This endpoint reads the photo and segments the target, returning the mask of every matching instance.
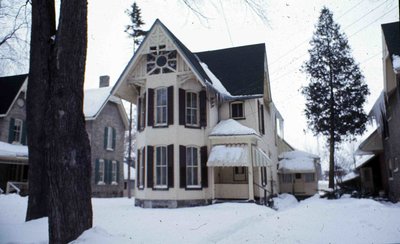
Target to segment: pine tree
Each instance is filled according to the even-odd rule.
[[[352,57],[350,48],[345,34],[340,31],[340,26],[333,21],[333,14],[328,8],[324,7],[321,12],[316,29],[310,42],[311,46],[309,50],[310,58],[303,66],[303,70],[307,75],[310,81],[309,85],[303,88],[302,92],[306,99],[306,105],[305,114],[307,119],[308,125],[316,135],[319,134],[326,136],[330,151],[329,164],[329,187],[334,188],[334,161],[335,147],[341,142],[346,139],[352,139],[355,135],[359,135],[363,133],[365,129],[365,124],[367,117],[363,109],[363,105],[369,92],[363,76],[358,65]]]
[[[135,2],[131,5],[131,10],[126,10],[126,12],[130,18],[131,22],[131,24],[126,26],[125,32],[132,38],[133,38],[134,44],[134,50],[136,45],[138,46],[147,32],[141,29],[142,25],[146,24],[142,21],[141,10]]]

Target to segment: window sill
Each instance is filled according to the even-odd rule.
[[[114,149],[110,148],[105,149],[108,151],[114,151]]]
[[[231,119],[238,120],[244,120],[247,118],[243,117],[231,117]]]
[[[164,125],[154,125],[153,128],[168,128],[168,125],[166,124]]]
[[[200,129],[201,128],[200,125],[189,125],[185,124],[185,128],[194,129]]]
[[[166,186],[155,186],[154,185],[153,190],[160,191],[167,191],[170,189]]]
[[[118,185],[118,183],[114,181],[110,184],[113,185]]]
[[[101,181],[96,184],[98,185],[106,185],[105,182]]]
[[[202,190],[202,187],[200,186],[188,186],[184,189],[187,190]]]

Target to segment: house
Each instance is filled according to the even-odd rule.
[[[400,201],[400,174],[399,170],[400,164],[400,130],[398,125],[400,124],[400,26],[399,21],[382,25],[383,51],[383,61],[384,89],[372,108],[369,117],[375,122],[376,128],[360,145],[358,150],[359,154],[371,154],[376,156],[366,169],[364,169],[365,174],[372,175],[373,180],[372,182],[373,186],[368,186],[361,179],[361,188],[368,188],[374,192],[383,192],[393,201]]]
[[[320,160],[319,156],[305,152],[297,150],[285,152],[279,155],[278,171],[280,183],[280,193],[289,193],[301,198],[312,196],[318,192],[318,182],[321,177],[321,169]]]
[[[128,120],[124,108],[120,99],[110,95],[109,76],[102,76],[100,79],[100,88],[96,89],[86,90],[84,94],[84,111],[86,123],[86,130],[88,134],[91,146],[92,172],[92,194],[96,197],[111,197],[123,195],[123,176],[124,134],[128,127]],[[0,77],[0,188],[4,191],[8,188],[12,187],[18,191],[27,189],[28,170],[29,166],[28,161],[28,150],[26,145],[25,100],[27,84],[28,80],[27,75]]]
[[[26,194],[27,189],[28,167],[28,152],[26,144],[26,119],[25,108],[27,81],[27,75],[18,75],[16,76],[0,77],[0,194],[3,190],[5,192],[18,189],[18,190],[22,190],[21,194]]]
[[[124,197],[128,196],[128,184],[130,185],[131,195],[132,196],[134,195],[135,183],[136,172],[135,168],[131,166],[130,169],[130,177],[128,177],[128,163],[124,162],[124,190],[123,195]]]
[[[123,196],[124,182],[123,176],[124,142],[124,135],[128,127],[129,122],[123,105],[121,99],[115,97],[110,94],[112,87],[109,87],[109,76],[100,76],[100,88],[87,90],[85,91],[84,102],[84,110],[86,125],[86,130],[89,137],[91,148],[92,172],[92,196],[97,197],[119,197]]]
[[[277,176],[277,141],[283,130],[280,116],[272,101],[265,45],[259,44],[195,53],[190,51],[160,20],[156,20],[136,52],[122,73],[111,94],[136,104],[138,113],[135,204],[144,207],[178,207],[210,204],[213,200],[228,199],[251,201],[264,201],[263,199],[279,192],[279,186]],[[276,130],[280,123],[281,130]]]

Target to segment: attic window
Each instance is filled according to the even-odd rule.
[[[151,75],[158,74],[175,72],[176,70],[177,63],[176,54],[176,50],[168,51],[166,50],[166,46],[164,45],[160,45],[158,46],[151,46],[150,48],[150,52],[147,56],[147,73]]]

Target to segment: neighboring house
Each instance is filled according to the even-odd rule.
[[[109,76],[100,76],[100,88],[88,90],[85,91],[84,102],[84,111],[86,123],[86,128],[90,141],[91,147],[92,171],[92,196],[97,197],[118,197],[123,196],[124,182],[123,176],[124,134],[128,127],[128,119],[124,108],[121,99],[115,97],[110,94],[112,87],[109,87]]]
[[[264,198],[264,190],[267,190],[268,197],[279,192],[277,174],[278,151],[277,147],[278,139],[283,129],[279,113],[272,102],[265,45],[259,44],[197,53],[193,53],[157,19],[121,75],[111,94],[113,94],[136,104],[138,113],[135,204],[144,207],[177,207],[209,204],[215,199],[240,199],[253,201]]]
[[[400,121],[400,26],[399,21],[382,25],[383,43],[383,61],[384,89],[381,95],[378,99],[370,112],[370,117],[377,123],[377,129],[366,139],[359,145],[359,153],[366,154],[368,153],[376,155],[375,163],[374,167],[369,167],[372,171],[373,178],[379,178],[378,185],[373,186],[373,191],[385,192],[391,201],[400,201],[400,131],[399,127]],[[368,188],[367,186],[363,186],[363,182],[361,182],[361,188]]]
[[[321,169],[320,160],[319,156],[308,153],[301,151],[296,150],[292,151],[285,152],[279,155],[279,160],[278,171],[280,182],[280,193],[289,193],[301,198],[311,196],[318,192],[318,182],[321,176]]]
[[[0,77],[0,188],[0,192],[9,189],[13,189],[13,185],[18,188],[26,191],[28,172],[28,152],[26,144],[27,140],[26,131],[26,121],[25,106],[27,82],[27,75],[16,75],[18,76]]]
[[[124,162],[124,192],[123,194],[125,197],[128,196],[128,184],[130,184],[131,194],[131,196],[134,196],[135,182],[136,172],[135,168],[131,166],[130,169],[130,177],[128,177],[128,163]],[[128,179],[129,178],[131,179]]]
[[[91,144],[92,174],[92,194],[96,197],[114,197],[123,195],[123,176],[124,134],[128,126],[128,120],[124,108],[120,99],[110,95],[109,79],[108,75],[100,77],[101,88],[96,89],[86,90],[84,96],[84,111],[86,123],[86,128]],[[28,79],[26,74],[21,76],[4,77],[0,78],[0,141],[5,142],[0,144],[0,188],[4,191],[7,187],[7,182],[10,182],[19,188],[27,186],[28,172],[28,152],[26,144],[26,125],[25,98]]]

